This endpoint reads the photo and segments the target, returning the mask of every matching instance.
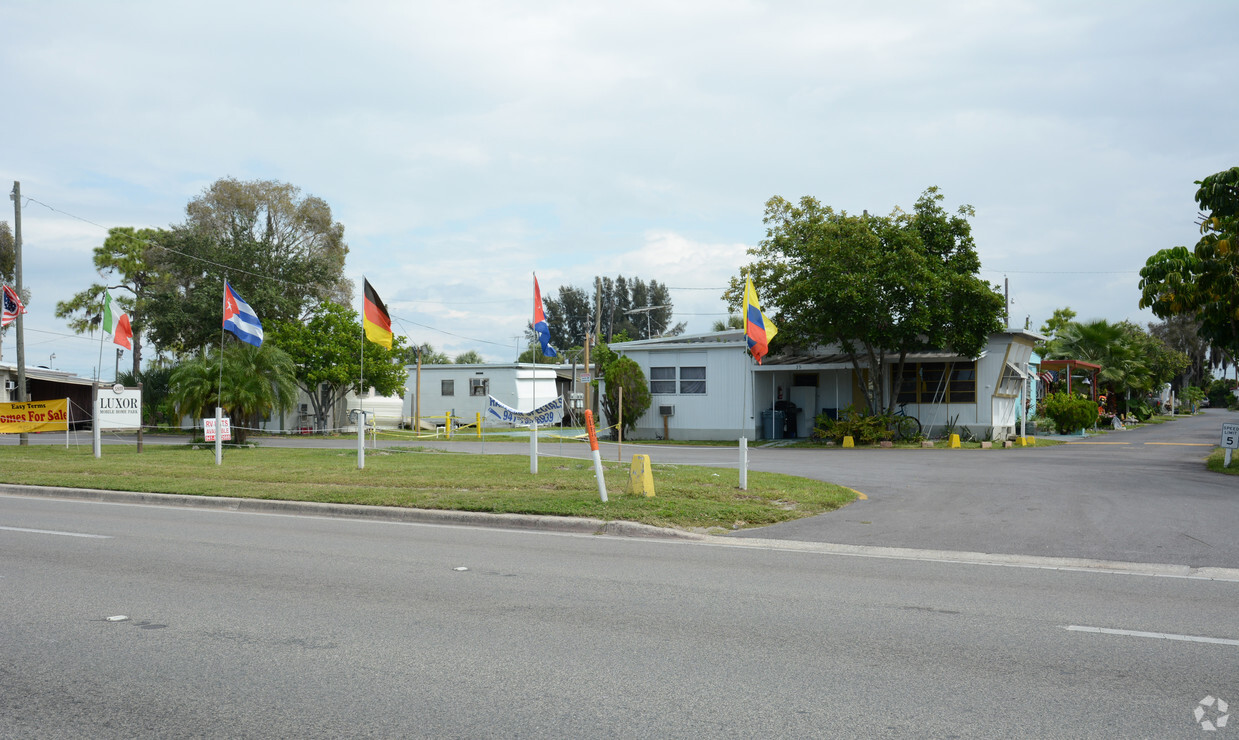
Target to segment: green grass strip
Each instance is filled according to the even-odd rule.
[[[609,502],[600,502],[591,461],[540,457],[538,476],[530,475],[528,456],[475,455],[411,449],[367,450],[364,469],[357,470],[356,450],[261,448],[225,449],[223,465],[216,466],[212,447],[149,446],[140,454],[131,446],[106,446],[100,459],[94,458],[90,447],[0,446],[0,483],[175,494],[250,498],[623,520],[698,531],[763,526],[826,512],[853,502],[856,493],[842,486],[781,474],[749,471],[748,490],[740,491],[736,469],[654,464],[655,498],[625,494],[629,467],[613,463],[604,466]]]

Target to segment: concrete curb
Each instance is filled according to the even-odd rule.
[[[1197,567],[1184,565],[1101,560],[1079,558],[957,551],[776,540],[753,538],[719,538],[726,540],[727,544],[765,549],[776,549],[890,559],[898,559],[1085,572],[1098,572],[1239,582],[1239,569],[1220,567]]]
[[[473,526],[629,537],[696,540],[705,539],[705,535],[625,521],[610,521],[587,518],[421,509],[209,496],[201,496],[23,485],[0,484],[0,495],[52,498],[122,504],[172,506],[236,512],[300,515],[376,520],[398,522]]]

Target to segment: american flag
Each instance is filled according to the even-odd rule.
[[[6,326],[16,320],[18,314],[26,313],[26,310],[17,293],[9,285],[4,285],[2,298],[3,304],[3,309],[2,318],[0,318],[0,327]]]

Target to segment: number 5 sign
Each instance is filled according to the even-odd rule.
[[[1223,423],[1221,434],[1221,447],[1227,449],[1239,449],[1239,423]]]

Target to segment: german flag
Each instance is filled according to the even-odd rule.
[[[391,350],[393,343],[393,339],[390,316],[386,307],[368,281],[364,279],[364,315],[363,324],[366,338]]]

